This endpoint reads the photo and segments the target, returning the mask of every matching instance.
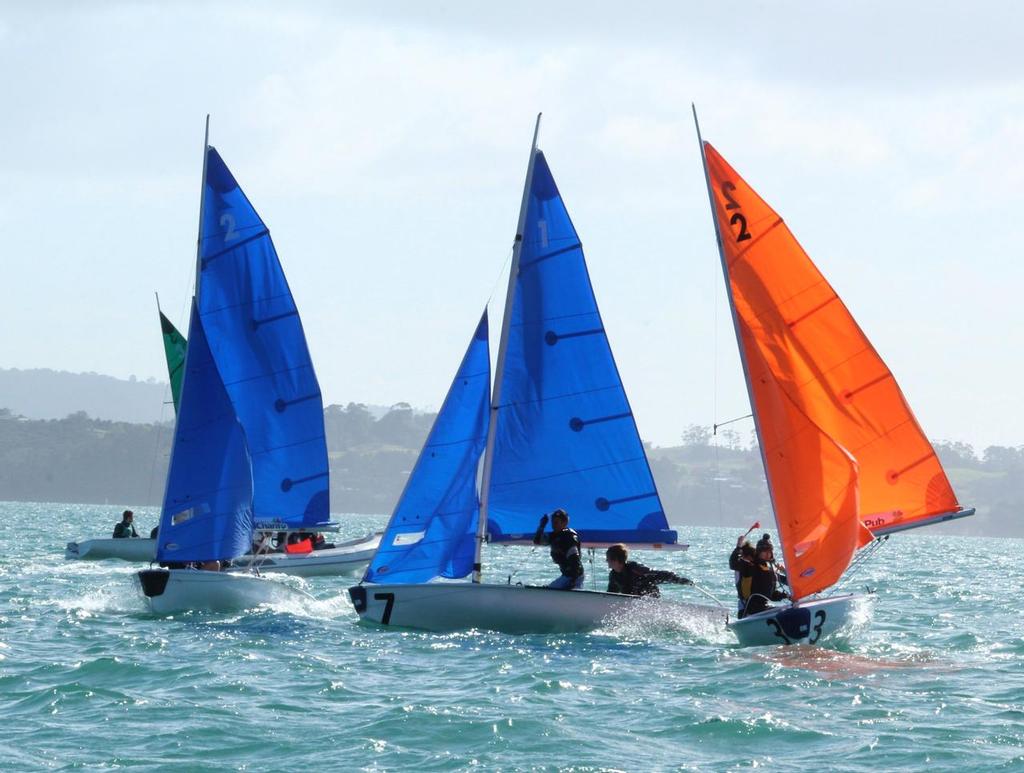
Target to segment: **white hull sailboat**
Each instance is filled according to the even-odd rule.
[[[892,533],[972,515],[974,510],[961,507],[932,445],[922,431],[894,377],[842,301],[777,214],[701,135],[696,125],[722,269],[757,436],[784,557],[791,603],[763,610],[765,596],[747,601],[751,614],[729,625],[744,646],[799,643],[818,644],[855,623],[865,597],[824,595],[836,587],[860,549],[878,545]],[[771,571],[765,563],[752,574]]]
[[[621,543],[640,549],[685,550],[668,523],[604,328],[579,239],[543,154],[537,149],[535,129],[515,238],[492,393],[486,310],[361,585],[348,590],[362,620],[439,632],[476,628],[516,633],[585,632],[638,608],[639,598],[606,593],[484,583],[481,553],[485,541],[497,546],[533,544],[541,515],[559,508],[567,510],[580,550]],[[642,600],[680,616],[711,616],[724,624],[724,611],[650,598]],[[560,569],[544,553],[533,558],[549,566],[553,580]],[[449,582],[471,576],[472,582]]]
[[[156,555],[156,540],[147,538],[99,538],[66,543],[65,560],[94,560],[117,559],[132,562],[149,562],[154,560]]]
[[[725,621],[724,613],[712,607],[665,600],[591,591],[558,591],[536,586],[505,584],[437,582],[421,584],[366,584],[350,589],[350,596],[360,618],[377,624],[437,632],[477,629],[513,634],[577,633],[591,631],[634,618],[641,605],[657,607],[658,614],[689,620],[707,620],[719,625]]]
[[[380,543],[381,534],[375,533],[341,543],[336,543],[334,547],[314,550],[306,553],[290,553],[279,552],[252,554],[246,554],[232,561],[232,566],[238,568],[254,567],[262,574],[271,573],[280,573],[303,577],[337,576],[359,574],[367,568]]]
[[[157,561],[170,568],[139,571],[137,581],[150,608],[159,613],[192,609],[227,611],[306,596],[249,566],[248,570],[210,571],[191,569],[237,560],[252,550],[260,525],[272,520],[285,531],[318,532],[329,525],[329,471],[321,395],[297,308],[267,228],[216,150],[209,145],[207,122],[195,281],[177,420],[157,540]],[[364,557],[343,548],[320,564],[299,564],[310,556],[296,553],[274,563],[277,569],[288,566],[324,571],[328,563],[351,566]],[[265,552],[255,558],[266,563]]]
[[[845,632],[851,632],[867,618],[866,605],[871,604],[871,597],[851,594],[820,599],[802,601],[779,608],[774,608],[730,622],[729,627],[737,637],[741,646],[768,646],[784,644],[815,644],[836,638]]]
[[[193,569],[149,569],[137,572],[136,581],[149,610],[160,615],[174,614],[188,611],[233,612],[256,608],[262,605],[304,604],[313,600],[312,596],[282,582],[243,572],[222,571],[218,572]]]

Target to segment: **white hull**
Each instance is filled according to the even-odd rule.
[[[155,560],[156,548],[156,540],[145,538],[102,538],[67,543],[65,554],[65,560],[99,560],[112,558],[136,562],[146,562]]]
[[[188,611],[234,612],[257,607],[261,605],[291,602],[305,603],[313,599],[310,595],[277,581],[246,573],[204,571],[192,569],[148,569],[136,573],[136,582],[150,610],[158,614],[167,614]]]
[[[233,560],[232,564],[236,567],[247,567],[255,563],[260,573],[282,573],[305,577],[341,575],[361,573],[366,569],[378,547],[381,538],[381,534],[373,534],[362,538],[338,545],[334,548],[318,550],[303,554],[272,553],[262,554],[257,558],[249,554]]]
[[[658,607],[682,618],[725,620],[725,614],[712,607],[583,590],[561,591],[532,586],[459,583],[432,583],[428,584],[367,584],[349,588],[349,595],[361,619],[380,624],[440,632],[475,628],[516,634],[584,632],[628,618],[631,612],[640,610],[636,605],[656,603]]]
[[[860,621],[860,607],[866,600],[864,596],[847,595],[821,599],[804,601],[781,607],[777,607],[731,622],[728,627],[736,634],[741,646],[767,646],[783,644],[815,644],[847,629]]]

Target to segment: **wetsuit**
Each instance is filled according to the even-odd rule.
[[[549,544],[552,561],[558,565],[562,575],[548,587],[569,590],[582,587],[584,572],[582,561],[581,543],[578,535],[573,529],[567,528],[560,531],[544,533],[540,528],[534,538],[534,544]]]
[[[132,523],[126,523],[122,521],[115,525],[113,533],[113,538],[136,538],[139,536],[136,531]]]
[[[778,601],[788,598],[788,594],[778,588],[781,580],[773,563],[756,560],[752,562],[742,561],[737,562],[738,570],[740,576],[738,588],[740,597],[745,603],[745,611],[740,614],[741,617],[758,613],[769,607],[769,601]]]
[[[607,592],[627,595],[660,597],[660,591],[657,584],[664,583],[691,584],[690,580],[669,571],[654,570],[634,561],[628,561],[621,572],[610,571]]]
[[[746,600],[741,589],[741,583],[742,575],[740,569],[741,565],[751,565],[751,560],[742,554],[742,547],[737,546],[733,551],[729,559],[729,568],[734,571],[734,576],[735,584],[738,600],[738,611],[742,615],[746,605]]]

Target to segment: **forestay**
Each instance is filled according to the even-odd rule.
[[[495,377],[502,379],[488,507],[488,534],[491,542],[514,541],[532,535],[540,515],[559,507],[566,509],[583,542],[633,542],[673,544],[678,536],[669,527],[609,344],[590,280],[581,244],[543,154],[537,150],[525,218],[513,299],[503,371]]]
[[[297,309],[268,230],[214,148],[208,150],[201,230],[198,295],[199,311],[212,354],[246,436],[253,467],[254,509],[258,520],[269,519],[294,527],[315,525],[329,521],[328,465],[321,394]]]
[[[475,537],[479,515],[479,501],[476,487],[477,467],[487,437],[490,376],[487,315],[485,311],[384,534],[376,554],[364,577],[367,582],[422,583],[438,577],[463,578],[473,569]]]
[[[178,415],[158,537],[157,560],[164,562],[204,561],[236,557],[250,548],[252,527],[252,479],[244,435],[208,346],[201,320],[193,303],[185,365],[187,387],[183,392]]]

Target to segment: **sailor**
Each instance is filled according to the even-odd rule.
[[[738,601],[738,613],[742,615],[746,604],[746,599],[741,590],[741,565],[752,566],[755,559],[755,552],[754,547],[746,538],[746,534],[738,538],[736,547],[729,558],[729,566],[734,572],[734,578]]]
[[[133,511],[129,510],[124,510],[121,521],[115,525],[113,532],[113,538],[135,538],[140,537],[133,526]]]
[[[691,585],[693,581],[669,571],[654,570],[635,561],[628,561],[628,550],[624,544],[616,544],[609,547],[606,552],[606,560],[610,571],[607,592],[627,595],[660,597],[658,585],[662,583],[672,583],[684,585]]]
[[[550,589],[573,590],[582,587],[584,579],[580,539],[577,533],[568,527],[569,517],[565,510],[557,509],[551,515],[552,532],[548,533],[544,531],[549,519],[547,514],[543,515],[533,539],[535,545],[549,544],[551,559],[560,567],[561,575],[546,586]]]
[[[740,582],[740,595],[744,602],[744,608],[739,617],[748,616],[769,609],[769,601],[779,601],[789,598],[789,594],[779,588],[780,584],[785,584],[784,572],[781,575],[775,564],[773,548],[770,535],[765,533],[755,547],[755,558],[750,564],[739,562]]]

